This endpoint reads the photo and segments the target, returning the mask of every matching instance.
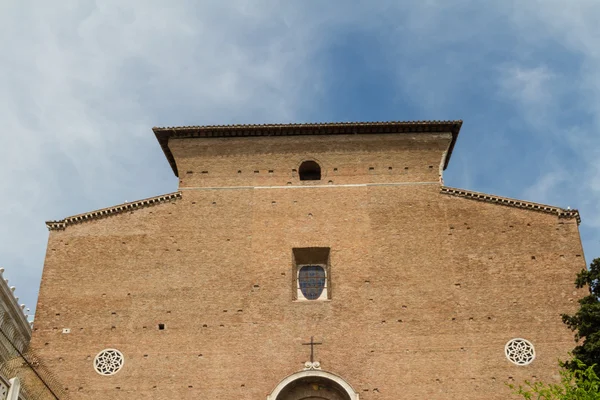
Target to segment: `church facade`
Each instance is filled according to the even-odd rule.
[[[503,399],[512,398],[505,383],[532,380],[557,381],[557,361],[574,348],[573,334],[562,324],[560,314],[574,311],[580,294],[573,288],[574,277],[585,265],[578,229],[579,213],[575,211],[444,186],[441,173],[448,165],[462,122],[413,122],[211,126],[154,128],[154,132],[180,185],[177,192],[48,222],[49,238],[31,346],[73,399],[216,399],[298,400]]]

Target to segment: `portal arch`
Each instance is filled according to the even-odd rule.
[[[291,375],[282,380],[267,398],[267,400],[358,400],[359,396],[349,384],[342,378],[334,374],[320,370],[306,370]]]

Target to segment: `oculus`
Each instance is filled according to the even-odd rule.
[[[505,346],[505,354],[509,361],[517,365],[527,365],[531,363],[535,358],[535,351],[534,347],[531,342],[525,339],[520,338],[516,338],[507,342]]]
[[[124,363],[124,359],[123,355],[119,350],[113,349],[106,349],[99,352],[96,356],[94,360],[94,370],[101,375],[108,376],[116,374],[122,367]]]

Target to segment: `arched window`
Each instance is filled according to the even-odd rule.
[[[303,298],[307,300],[316,300],[322,298],[327,298],[327,278],[325,268],[319,265],[303,265],[298,270],[298,275],[297,279],[298,283],[298,298],[301,299]]]
[[[305,370],[289,376],[282,380],[273,391],[267,396],[267,400],[309,399],[342,400],[358,400],[359,396],[349,383],[340,377],[331,373],[320,370]]]
[[[321,180],[321,169],[318,163],[314,161],[310,160],[309,161],[305,161],[300,165],[299,170],[300,181],[307,180]]]
[[[292,253],[293,259],[293,300],[298,301],[319,301],[331,299],[331,279],[330,254],[330,248],[326,247],[306,247],[304,248],[294,248]]]

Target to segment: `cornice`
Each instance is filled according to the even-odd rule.
[[[182,198],[182,192],[175,192],[163,195],[126,203],[120,205],[102,209],[65,218],[65,219],[53,221],[47,221],[46,225],[49,230],[64,230],[67,226],[87,221],[99,219],[126,212],[159,204],[173,201]]]
[[[11,319],[15,326],[19,331],[26,343],[28,343],[31,337],[31,327],[24,312],[25,305],[19,305],[17,296],[16,298],[14,294],[15,287],[8,287],[8,280],[3,277],[4,269],[0,268],[0,298],[2,302],[6,307]]]
[[[442,186],[440,190],[441,193],[475,200],[503,205],[513,207],[547,213],[556,215],[560,218],[575,218],[579,225],[581,221],[579,211],[575,209],[563,209],[558,207],[503,197],[478,192]]]
[[[175,175],[178,176],[177,165],[168,144],[170,138],[212,138],[272,136],[330,135],[367,134],[431,133],[451,132],[452,140],[447,153],[443,169],[446,169],[453,149],[462,124],[462,119],[453,121],[405,121],[371,122],[321,123],[289,124],[239,125],[218,125],[171,127],[154,127],[153,131]]]

